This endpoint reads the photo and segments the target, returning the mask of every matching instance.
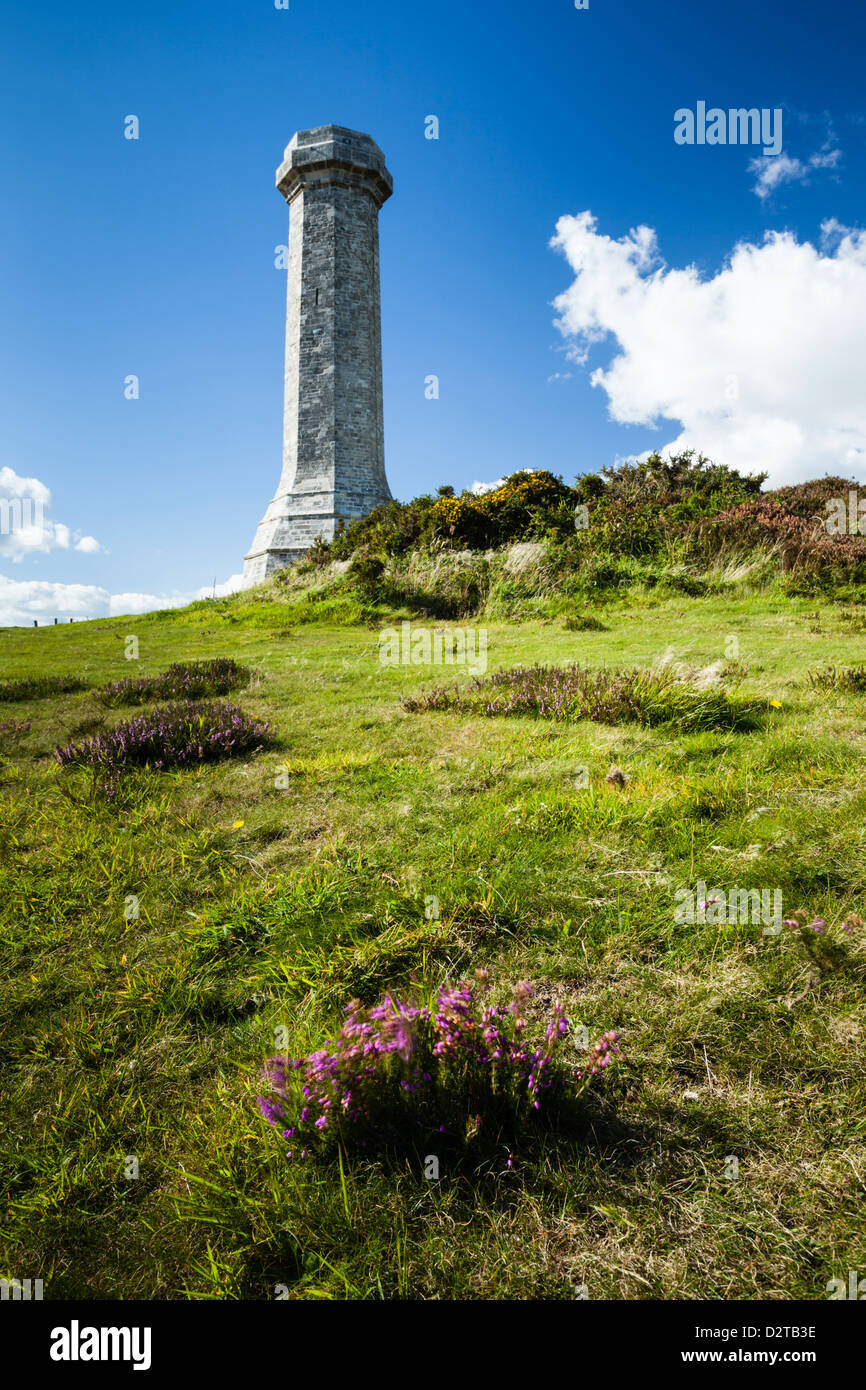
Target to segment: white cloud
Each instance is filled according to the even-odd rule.
[[[101,616],[106,613],[109,596],[107,591],[91,585],[54,583],[49,581],[15,581],[0,574],[0,625],[7,626],[32,622],[34,618],[45,621],[48,617],[89,616]]]
[[[182,606],[196,599],[233,593],[244,585],[242,576],[237,574],[215,587],[209,584],[189,592],[175,590],[169,594],[124,593],[114,594],[99,585],[33,580],[18,581],[0,574],[0,626],[6,626],[73,617],[84,618],[147,612],[155,609]],[[70,550],[89,555],[100,553],[104,549],[95,537],[71,530],[65,523],[51,521],[47,516],[51,503],[50,489],[38,479],[20,476],[7,466],[0,469],[0,557],[17,564],[30,555],[58,550]]]
[[[249,586],[245,581],[243,573],[236,573],[223,582],[215,585],[211,584],[205,585],[197,589],[192,597],[182,600],[186,602],[213,597],[226,597]]]
[[[46,553],[56,549],[69,549],[71,543],[75,550],[85,553],[95,553],[103,549],[93,536],[82,536],[61,522],[52,522],[46,515],[51,503],[51,491],[39,479],[19,476],[13,469],[5,466],[0,469],[0,555],[16,563],[36,552]]]
[[[808,158],[805,162],[782,152],[776,156],[766,156],[753,158],[748,165],[749,171],[758,174],[753,190],[764,201],[777,188],[785,182],[807,183],[811,172],[818,169],[835,168],[841,157],[841,150],[825,144],[820,150]]]
[[[112,615],[131,614],[138,614],[165,608],[182,607],[194,601],[214,597],[224,597],[245,588],[243,574],[234,574],[225,582],[215,585],[211,583],[200,587],[193,591],[184,592],[175,590],[170,594],[157,595],[133,592],[110,595],[109,610]]]
[[[204,585],[193,591],[158,595],[132,592],[115,594],[100,586],[46,581],[16,581],[0,574],[0,626],[31,625],[34,619],[44,623],[57,618],[91,618],[137,614],[164,608],[181,607],[195,600],[210,597],[215,592],[212,584]],[[243,587],[243,575],[235,574],[223,583],[216,585],[215,594],[220,597],[233,593]]]
[[[591,212],[560,218],[551,245],[563,252],[577,278],[553,303],[573,361],[584,364],[593,345],[612,336],[620,349],[607,368],[594,370],[589,380],[608,394],[610,416],[617,422],[657,427],[664,420],[680,422],[681,432],[662,447],[675,450],[693,448],[743,471],[768,471],[771,486],[833,473],[866,478],[866,398],[861,380],[866,353],[866,231],[852,231],[828,221],[822,228],[825,247],[836,241],[832,254],[786,233],[767,233],[762,244],[739,243],[716,275],[702,279],[695,266],[669,270],[659,258],[654,231],[644,226],[617,240],[598,234]]]
[[[508,478],[501,478],[492,482],[485,482],[475,481],[469,490],[473,495],[480,496],[493,491],[503,486]],[[526,469],[516,469],[515,473],[529,472],[532,470]]]

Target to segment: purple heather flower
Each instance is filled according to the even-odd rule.
[[[264,1118],[271,1124],[276,1124],[277,1120],[283,1118],[283,1112],[282,1107],[279,1102],[264,1096],[258,1096],[257,1101],[260,1110]]]
[[[512,1093],[522,1107],[538,1112],[541,1093],[564,1081],[566,1074],[554,1069],[551,1053],[570,1027],[562,1003],[556,1002],[545,1045],[529,1050],[523,1040],[526,1024],[505,1007],[487,1004],[479,1013],[474,987],[464,981],[439,991],[437,1013],[386,997],[375,1007],[364,1010],[356,1000],[344,1009],[345,1021],[337,1037],[304,1059],[271,1058],[264,1072],[283,1103],[290,1104],[289,1072],[301,1070],[299,1114],[295,1127],[281,1132],[286,1140],[299,1135],[308,1143],[301,1156],[311,1153],[310,1140],[322,1143],[330,1129],[327,1118],[334,1113],[343,1127],[373,1118],[381,1097],[400,1095],[408,1105],[452,1091],[456,1076],[462,1076],[484,1096],[490,1089]],[[598,1040],[590,1059],[596,1073],[610,1061],[617,1034],[611,1033]],[[519,1000],[527,998],[532,988],[523,980],[514,991]],[[432,1058],[433,1066],[412,1065],[413,1055]],[[589,1078],[581,1071],[573,1081],[586,1084]],[[260,1105],[264,1116],[272,1122],[270,1109]],[[483,1111],[477,1117],[478,1127],[484,1120]]]

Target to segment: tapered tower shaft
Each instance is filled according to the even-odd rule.
[[[297,133],[288,146],[276,182],[290,207],[283,454],[282,471],[277,491],[259,526],[243,571],[248,583],[259,583],[274,571],[301,557],[318,535],[332,540],[340,521],[348,523],[390,498],[384,461],[378,230],[378,212],[393,189],[381,150],[370,137],[335,125]]]

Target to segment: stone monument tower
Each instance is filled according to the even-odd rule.
[[[303,555],[317,536],[332,540],[339,522],[360,517],[391,497],[385,473],[384,458],[378,232],[378,213],[394,187],[381,150],[368,135],[329,124],[294,134],[276,177],[277,187],[290,205],[290,223],[282,476],[258,529],[243,569],[247,584],[255,584]]]

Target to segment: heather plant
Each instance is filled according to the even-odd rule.
[[[193,699],[205,696],[223,695],[249,684],[252,672],[231,658],[218,658],[213,660],[174,663],[160,675],[121,679],[106,686],[99,692],[100,701],[106,706],[133,705],[164,699]]]
[[[47,698],[62,694],[77,692],[87,688],[87,682],[79,677],[67,676],[33,675],[24,678],[0,680],[0,702],[20,702]]]
[[[866,537],[845,534],[833,535],[828,533],[820,516],[801,499],[794,499],[792,504],[779,500],[780,494],[766,494],[698,521],[688,529],[687,544],[689,554],[699,561],[708,562],[723,553],[747,555],[763,549],[774,553],[782,571],[824,585],[842,582],[862,582],[866,572]]]
[[[831,664],[807,671],[807,681],[812,689],[827,691],[840,690],[846,692],[862,694],[866,691],[866,665],[846,668],[838,668]]]
[[[788,917],[783,919],[783,925],[794,937],[802,951],[817,970],[819,976],[837,971],[846,966],[863,948],[863,934],[864,920],[858,913],[849,911],[844,914],[841,921],[831,924],[822,916],[813,916],[809,921],[809,915],[804,909],[797,909]]]
[[[475,983],[463,982],[439,990],[433,1008],[386,997],[378,1005],[364,1010],[356,999],[346,1007],[346,1019],[337,1036],[304,1058],[271,1057],[262,1073],[269,1092],[257,1098],[262,1115],[290,1146],[287,1156],[305,1158],[335,1142],[370,1149],[436,1136],[442,1144],[514,1140],[557,1099],[573,1103],[609,1066],[618,1050],[618,1033],[608,1031],[589,1049],[581,1065],[574,1068],[562,1059],[562,1046],[571,1029],[563,1004],[556,1001],[542,1039],[530,1040],[526,1015],[533,988],[523,980],[515,986],[510,1004],[493,1003],[489,971],[477,970]]]
[[[128,768],[136,766],[160,770],[193,765],[235,756],[261,746],[268,736],[269,724],[253,719],[232,703],[189,702],[166,705],[159,710],[144,713],[75,744],[54,750],[60,766],[86,766],[107,778],[114,787],[117,777]]]
[[[847,499],[849,490],[858,490],[857,481],[840,478],[836,475],[823,478],[774,489],[771,495],[775,502],[794,514],[805,517],[813,517],[819,519],[823,525],[829,514],[828,505],[836,499]]]
[[[526,715],[555,720],[575,721],[585,718],[610,725],[633,721],[648,727],[675,721],[680,728],[692,730],[715,728],[748,729],[757,725],[760,702],[729,694],[720,688],[694,689],[669,669],[615,671],[574,664],[566,667],[521,667],[494,673],[461,686],[437,687],[423,695],[402,698],[403,707],[409,711],[451,710],[491,717],[503,715]]]

